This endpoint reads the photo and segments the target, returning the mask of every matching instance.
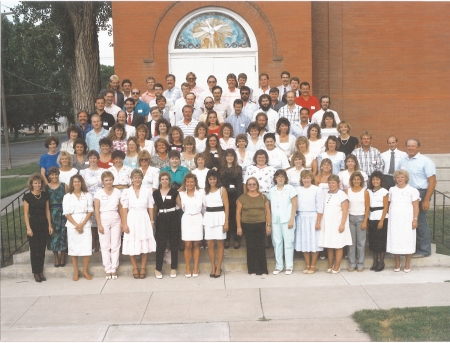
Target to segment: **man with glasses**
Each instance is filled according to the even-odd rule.
[[[172,74],[167,74],[165,78],[166,80],[167,87],[166,91],[164,91],[163,95],[164,95],[166,99],[170,99],[174,105],[176,101],[177,100],[182,97],[181,89],[175,86],[176,77]]]
[[[246,86],[242,86],[240,89],[241,101],[242,99],[243,103],[242,113],[249,117],[251,119],[252,119],[254,112],[258,109],[258,105],[252,101],[250,99],[251,93],[252,93],[250,88]]]
[[[212,97],[212,88],[216,86],[217,84],[217,80],[215,76],[214,75],[210,75],[209,77],[208,75],[207,81],[208,89],[202,92],[200,96],[199,101],[202,103],[204,103],[205,98],[208,96]],[[204,108],[203,109],[204,111]]]
[[[198,117],[198,121],[201,121],[206,122],[208,117],[209,112],[214,110],[214,101],[212,97],[211,96],[207,96],[204,100],[204,112]],[[220,124],[224,122],[224,120],[221,113],[217,113],[217,117]]]
[[[131,93],[132,97],[133,101],[134,99],[135,105],[134,112],[141,115],[144,119],[144,123],[148,120],[148,116],[150,112],[150,108],[148,104],[143,101],[139,99],[140,94],[140,90],[136,88],[134,88]],[[125,110],[125,107],[122,109]]]
[[[186,80],[189,85],[190,89],[190,92],[195,94],[196,96],[197,99],[204,90],[200,87],[196,85],[196,75],[192,72],[188,72],[186,76]]]

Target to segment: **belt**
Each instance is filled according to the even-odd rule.
[[[174,206],[173,208],[165,209],[159,209],[159,213],[166,213],[175,211],[176,209]]]
[[[224,211],[224,206],[221,206],[217,207],[206,207],[206,212],[217,212]]]
[[[127,185],[115,185],[112,187],[119,189],[124,189],[130,187]]]
[[[382,210],[385,208],[383,207],[370,207],[370,212],[379,211],[377,210]]]

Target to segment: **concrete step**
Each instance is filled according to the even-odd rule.
[[[1,269],[1,277],[10,279],[23,278],[29,278],[31,274],[31,270],[29,260],[29,253],[21,253],[14,259],[21,262]],[[238,250],[228,250],[229,255],[224,257],[223,268],[225,272],[247,272],[246,253],[246,249],[242,247]],[[46,261],[44,268],[45,275],[49,277],[72,277],[73,269],[70,257],[66,262],[66,266],[55,268],[53,264],[53,257],[51,252],[47,252]],[[450,256],[435,253],[435,247],[433,244],[433,252],[431,256],[426,258],[412,259],[411,263],[412,267],[438,266],[450,266]],[[105,274],[101,259],[100,253],[93,253],[89,266],[89,273],[94,276],[101,276]],[[118,272],[119,276],[132,276],[132,267],[128,256],[122,255]],[[200,273],[205,274],[210,274],[210,263],[207,251],[203,250],[200,256]],[[301,272],[305,267],[305,262],[303,258],[303,254],[299,252],[295,252],[294,259],[294,272]],[[153,277],[155,269],[155,253],[150,253],[147,267],[147,275]],[[270,273],[275,267],[275,259],[273,256],[273,249],[266,249],[268,268]],[[178,272],[181,277],[184,274],[185,268],[184,256],[180,252],[179,259]],[[386,254],[385,262],[387,270],[394,267],[394,257],[390,254]],[[320,260],[317,261],[317,266],[321,272],[326,270],[328,266],[328,259]],[[366,270],[372,265],[372,254],[367,250],[364,263]],[[167,275],[170,274],[170,265],[163,264],[163,274]],[[348,260],[344,258],[341,264],[341,269],[348,269]],[[82,271],[82,258],[79,258],[79,270]],[[404,265],[404,257],[402,257],[402,265]],[[191,267],[193,266],[193,262],[191,262]]]

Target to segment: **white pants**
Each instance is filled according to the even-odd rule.
[[[104,230],[103,234],[99,232],[99,239],[101,247],[101,251],[103,264],[105,268],[105,273],[115,273],[118,267],[119,263],[120,248],[121,242],[121,220],[118,211],[108,211],[106,212],[101,212],[100,215],[102,225]]]

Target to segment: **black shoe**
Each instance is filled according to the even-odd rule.
[[[42,279],[41,279],[39,274],[35,273],[34,276],[36,282],[41,283],[42,281]]]
[[[60,264],[56,264],[55,262],[54,267],[58,268],[59,266],[60,268]]]
[[[43,274],[44,273],[40,273],[39,275],[42,281],[46,281],[46,279]]]
[[[215,274],[210,274],[210,278],[214,278],[215,276]]]
[[[219,275],[215,274],[214,273],[214,278],[220,278],[221,276],[222,269],[221,268]]]
[[[370,270],[375,271],[377,269],[378,265],[378,261],[374,261],[372,267],[371,266]]]
[[[380,272],[384,269],[385,265],[385,263],[383,262],[379,262],[377,268],[376,267],[375,272]]]
[[[230,243],[229,241],[225,240],[224,245],[224,249],[229,249]]]

